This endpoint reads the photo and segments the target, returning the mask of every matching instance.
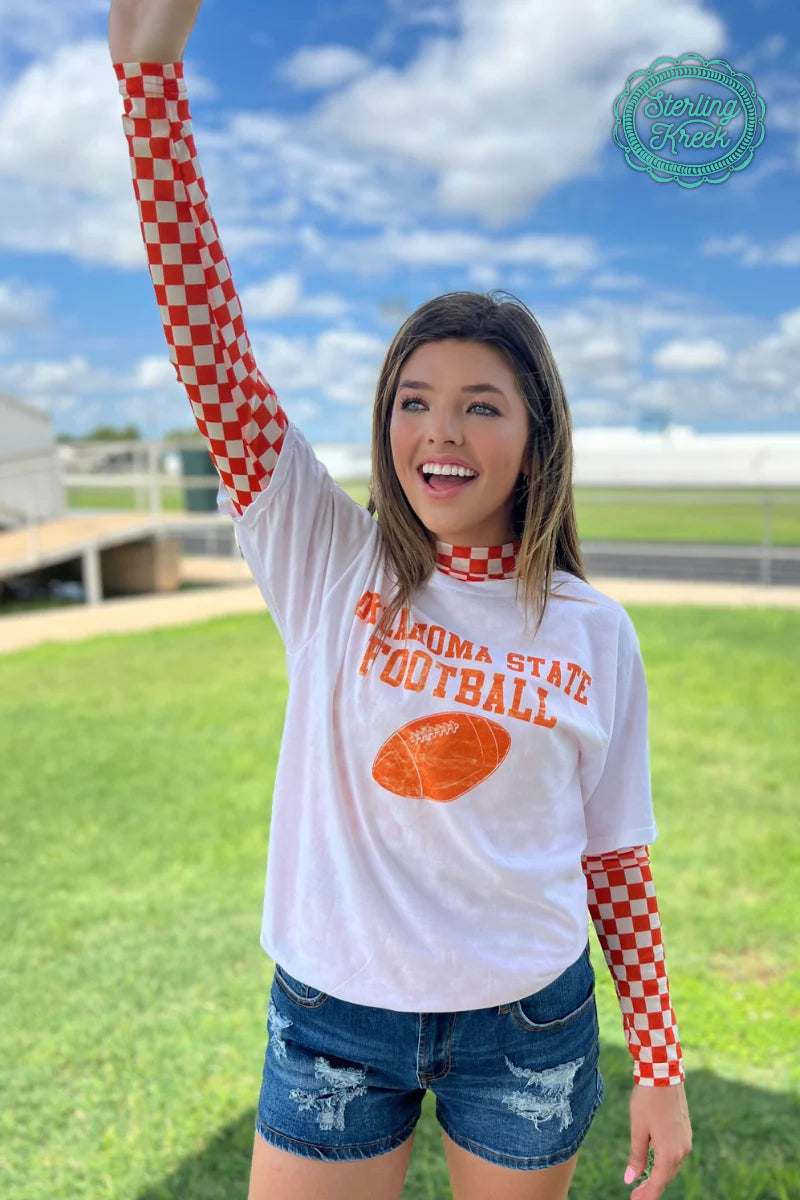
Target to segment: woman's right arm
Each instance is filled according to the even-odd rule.
[[[123,127],[128,141],[134,188],[150,272],[174,369],[188,395],[194,416],[231,502],[239,515],[267,487],[283,443],[288,419],[256,365],[231,273],[211,211],[195,148],[181,57],[200,6],[200,0],[113,0],[109,21],[109,46],[124,103]]]

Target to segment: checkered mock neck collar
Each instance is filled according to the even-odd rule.
[[[456,546],[436,540],[436,566],[442,572],[464,581],[476,581],[514,578],[517,556],[520,544],[517,540],[499,546],[487,547]]]

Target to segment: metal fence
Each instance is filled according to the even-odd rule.
[[[699,480],[695,486],[644,489],[641,484],[576,489],[581,523],[594,532],[581,537],[588,574],[646,578],[711,579],[768,584],[800,584],[800,490],[754,486],[706,486]],[[187,554],[230,555],[236,551],[231,521],[216,510],[219,479],[202,441],[195,439],[170,439],[165,441],[68,443],[58,447],[58,469],[68,512],[137,511],[162,521]],[[658,513],[674,520],[675,536],[648,535],[649,516]],[[366,479],[355,483],[357,498],[366,499]],[[616,524],[640,525],[639,535],[629,527],[621,537]],[[727,515],[717,522],[709,519],[722,504]],[[92,494],[92,500],[79,504],[81,490]],[[747,536],[737,538],[734,532],[743,527]],[[176,490],[181,508],[174,508]],[[165,492],[173,502],[165,506]],[[698,527],[704,532],[698,541]]]

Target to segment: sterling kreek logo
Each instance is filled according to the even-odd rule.
[[[693,52],[676,58],[661,56],[647,69],[633,72],[614,104],[614,138],[632,169],[647,173],[658,182],[677,182],[681,187],[694,188],[704,183],[722,183],[734,172],[748,166],[765,135],[764,118],[766,107],[751,78],[720,59],[708,60]]]

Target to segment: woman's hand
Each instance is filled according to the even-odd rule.
[[[182,60],[186,45],[203,0],[112,0],[109,16],[108,31],[109,47],[113,63],[134,62],[168,63]]]
[[[632,1191],[630,1200],[656,1200],[675,1176],[692,1147],[692,1132],[683,1082],[661,1087],[634,1085],[630,1102],[631,1150],[624,1182],[632,1182],[646,1169],[650,1143],[654,1151],[654,1163],[650,1177]]]

